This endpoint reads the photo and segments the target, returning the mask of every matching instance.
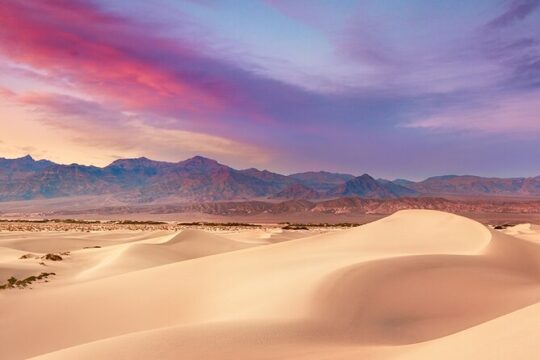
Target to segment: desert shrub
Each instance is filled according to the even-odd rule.
[[[301,223],[292,223],[286,222],[288,223],[281,223],[287,225],[281,228],[283,229],[294,230],[304,230],[301,228],[334,228],[338,227],[343,228],[357,227],[362,225],[363,224],[355,223],[334,223],[336,224],[328,223],[309,223],[305,224]],[[286,227],[291,227],[289,228]]]
[[[46,260],[55,261],[62,261],[63,259],[60,255],[49,253],[42,257],[42,258]]]
[[[503,230],[507,228],[515,226],[514,224],[500,224],[502,225],[498,225],[494,227],[494,229],[499,230]]]
[[[261,226],[262,225],[248,223],[236,222],[228,222],[224,223],[216,222],[182,222],[177,225],[186,226],[197,226],[218,227],[243,227],[260,228]]]
[[[166,222],[156,221],[147,221],[127,220],[122,220],[116,222],[117,224],[128,225],[164,225],[168,224]]]
[[[300,225],[288,225],[281,228],[284,230],[308,230],[310,229],[306,226]]]
[[[50,276],[55,275],[57,274],[53,272],[49,273],[43,272],[40,275],[36,276],[30,276],[24,279],[20,280],[19,280],[13,276],[8,279],[6,284],[0,285],[0,290],[10,289],[16,287],[20,288],[24,288],[36,281],[44,279],[49,277]]]

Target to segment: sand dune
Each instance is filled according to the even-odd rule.
[[[65,233],[61,232],[41,233],[36,234],[23,232],[21,233],[0,233],[0,246],[19,250],[27,252],[36,252],[40,253],[61,252],[77,250],[90,246],[107,246],[120,244],[124,244],[128,242],[140,241],[165,235],[168,232],[158,232],[150,234],[133,231],[117,231],[119,232],[110,231],[105,234],[93,233]]]
[[[539,320],[540,280],[540,247],[533,242],[489,229],[469,219],[437,211],[407,210],[361,227],[275,243],[230,236],[224,237],[197,231],[187,231],[95,249],[75,251],[64,269],[64,279],[41,285],[30,291],[5,291],[0,293],[0,359],[22,359],[37,355],[39,359],[90,359],[103,358],[126,359],[239,359],[315,359],[423,359],[444,358],[439,352],[447,352],[447,358],[496,358],[496,354],[513,354],[524,359],[540,350],[529,333],[539,334],[530,318]],[[517,349],[513,341],[518,338],[528,349]],[[497,350],[488,347],[491,338],[498,339]]]
[[[401,360],[426,359],[455,359],[457,354],[461,359],[491,359],[495,360],[512,359],[535,359],[539,351],[538,339],[540,335],[540,328],[537,323],[540,316],[540,305],[536,304],[455,334],[450,336],[425,343],[420,346],[412,346],[402,349],[402,354],[394,358]]]
[[[519,224],[508,228],[502,231],[503,233],[522,239],[526,240],[540,244],[540,225],[536,225],[528,223],[523,224]]]
[[[18,278],[25,278],[40,272],[42,267],[35,261],[21,261],[20,257],[27,254],[27,252],[10,248],[0,247],[0,285],[4,284],[8,278],[14,276]]]
[[[93,258],[97,260],[96,264],[80,273],[76,278],[85,280],[93,279],[130,272],[176,262],[247,248],[255,245],[227,239],[217,235],[198,230],[187,229],[177,234],[156,238],[149,240],[144,240],[93,251]]]

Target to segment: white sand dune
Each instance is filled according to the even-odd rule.
[[[359,359],[507,358],[528,359],[540,350],[531,334],[538,334],[535,324],[540,318],[540,247],[535,243],[490,230],[471,220],[446,213],[423,210],[407,210],[362,227],[249,248],[246,240],[236,241],[197,231],[87,251],[92,260],[72,271],[70,282],[54,281],[30,291],[0,291],[0,359],[22,359],[37,355],[39,359],[315,359]],[[84,281],[72,280],[88,271],[95,273]],[[82,250],[73,254],[73,262],[83,254]],[[489,348],[490,339],[497,339],[496,346]]]
[[[61,232],[39,233],[0,233],[0,247],[16,249],[27,252],[49,253],[79,250],[85,247],[94,246],[108,246],[122,244],[129,242],[142,241],[146,239],[151,239],[168,234],[167,232],[163,231],[150,234],[137,231],[110,231],[106,235],[94,233],[65,233]]]
[[[108,276],[126,273],[161,265],[242,249],[254,246],[255,245],[227,239],[217,235],[198,230],[187,229],[177,234],[129,243],[124,245],[111,246],[107,248],[94,250],[92,256],[96,264],[78,274],[77,279],[84,280],[102,278]]]
[[[316,231],[312,230],[308,231],[300,230],[283,230],[279,228],[258,229],[253,229],[241,231],[228,231],[223,233],[222,235],[230,239],[251,244],[269,244],[299,239],[316,234]],[[318,231],[326,233],[329,229],[319,229]]]
[[[523,224],[519,224],[508,228],[502,231],[504,233],[515,237],[533,242],[540,244],[540,226],[534,224],[527,223]]]
[[[524,308],[455,334],[418,345],[410,346],[402,349],[401,353],[393,358],[401,360],[432,359],[452,360],[457,358],[470,360],[479,359],[501,360],[512,359],[534,359],[538,357],[539,347],[538,340],[540,336],[540,328],[537,323],[540,316],[540,304],[537,304]]]
[[[27,254],[27,252],[10,248],[0,247],[0,285],[4,284],[7,280],[9,278],[13,276],[20,279],[25,278],[32,275],[39,274],[42,269],[41,265],[35,261],[24,261],[20,260],[20,257]]]

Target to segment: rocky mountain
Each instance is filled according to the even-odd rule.
[[[118,190],[119,189],[102,179],[102,169],[96,167],[73,164],[69,165],[59,165],[46,160],[36,161],[29,156],[17,159],[0,159],[0,201],[15,200],[24,200],[38,198],[45,198],[76,195],[99,194]]]
[[[378,182],[393,194],[397,197],[406,197],[417,196],[421,194],[415,190],[410,188],[407,186],[403,185],[398,182],[397,183],[392,181],[382,180],[379,179]]]
[[[490,178],[467,175],[462,176],[452,175],[432,177],[416,183],[401,184],[422,194],[442,196],[446,195],[461,196],[540,196],[540,176],[531,178]]]
[[[131,206],[91,208],[82,210],[59,210],[46,214],[54,217],[58,215],[99,214],[103,215],[147,213],[157,214],[180,213],[198,213],[223,216],[284,215],[300,214],[302,219],[306,214],[357,215],[388,215],[400,210],[411,209],[430,209],[467,215],[474,214],[504,214],[506,219],[511,214],[540,214],[540,200],[508,201],[497,199],[469,200],[451,200],[442,198],[422,197],[410,197],[395,199],[368,199],[357,197],[346,197],[315,202],[307,200],[288,200],[280,202],[258,201],[233,201],[189,203],[158,205]]]
[[[91,195],[103,195],[110,199],[124,203],[137,203],[198,202],[263,199],[302,200],[322,200],[344,197],[359,197],[367,199],[391,199],[420,196],[426,197],[459,196],[486,197],[502,196],[523,197],[540,197],[540,176],[528,178],[486,178],[475,176],[457,176],[453,175],[434,177],[418,182],[403,180],[390,181],[382,179],[377,180],[367,174],[357,177],[350,175],[320,171],[300,173],[287,176],[266,170],[251,169],[237,170],[211,159],[198,156],[179,162],[164,162],[141,158],[116,160],[106,167],[87,166],[75,164],[67,165],[57,164],[47,160],[35,160],[29,156],[16,159],[0,159],[0,201],[26,200]]]
[[[55,164],[51,162],[46,160],[35,161],[30,155],[24,157],[16,159],[10,159],[0,158],[0,181],[4,184],[13,181],[17,181],[23,179],[37,171],[42,170]]]
[[[350,180],[354,179],[354,176],[349,174],[334,173],[323,171],[319,171],[317,172],[310,172],[298,173],[289,175],[289,177],[298,181],[305,186],[314,190],[322,193],[327,192],[331,190],[337,186],[342,184]]]
[[[531,194],[535,195],[540,194],[540,176],[536,176],[536,177],[525,178],[522,183],[521,190],[524,194]]]
[[[416,191],[391,182],[381,181],[376,180],[368,174],[364,174],[335,187],[327,193],[327,196],[332,197],[341,197],[356,196],[364,198],[379,199],[386,199],[417,195]]]
[[[272,196],[269,198],[276,199],[303,199],[307,200],[312,199],[317,199],[321,197],[321,194],[314,190],[300,183],[293,183],[287,187],[283,190]]]
[[[104,170],[97,167],[73,164],[69,165],[53,165],[36,172],[24,180],[13,184],[14,195],[22,194],[24,199],[61,197],[65,196],[84,195],[98,195],[120,191],[121,187],[116,184],[112,184],[104,179],[103,175]]]
[[[275,173],[271,172],[267,170],[260,170],[253,168],[249,168],[251,169],[240,170],[240,173],[256,178],[260,180],[264,181],[269,184],[273,187],[272,191],[280,191],[293,184],[298,184],[297,180],[288,176]]]
[[[231,199],[249,199],[266,196],[276,191],[276,185],[271,181],[267,181],[221,164],[214,160],[196,156],[196,157],[177,163],[157,173],[142,187],[138,190],[141,196],[146,196],[148,201],[165,198],[185,200],[210,201],[215,201]]]
[[[103,168],[73,164],[69,165],[62,165],[43,160],[37,161],[28,156],[20,159],[0,159],[0,201],[23,200],[72,196],[110,194],[123,202],[132,203],[143,203],[157,201],[219,201],[223,200],[263,198],[277,193],[297,181],[286,176],[256,169],[236,170],[211,159],[198,156],[176,163],[154,161],[146,158],[126,159],[117,160]]]
[[[103,169],[104,170],[103,174],[106,180],[112,183],[116,183],[124,188],[128,189],[134,186],[138,186],[145,185],[153,177],[171,168],[175,164],[151,160],[144,157],[140,158],[130,159],[121,159],[115,161]]]
[[[408,187],[414,184],[416,182],[405,179],[396,179],[390,182],[392,182],[393,183],[404,187]],[[379,179],[379,181],[384,181],[389,182],[391,180]]]

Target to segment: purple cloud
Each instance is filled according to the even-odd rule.
[[[503,13],[492,20],[487,24],[488,27],[493,28],[501,28],[509,26],[527,17],[540,6],[540,0],[514,0],[509,2],[507,8]]]

